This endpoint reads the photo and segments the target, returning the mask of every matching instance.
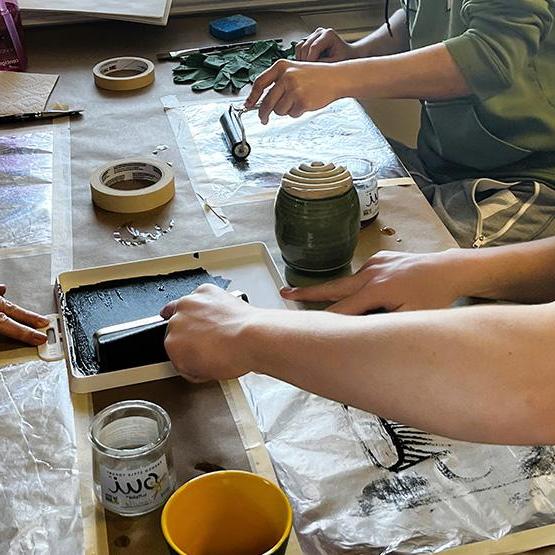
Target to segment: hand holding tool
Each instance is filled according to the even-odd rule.
[[[164,347],[164,342],[168,321],[157,315],[148,318],[101,328],[94,333],[93,341],[100,372],[107,372],[132,368],[165,362],[169,359]],[[235,291],[230,294],[247,302],[248,298],[246,294],[240,291]]]

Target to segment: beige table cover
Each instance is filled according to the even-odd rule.
[[[169,123],[162,110],[160,98],[170,94],[188,95],[198,99],[187,87],[173,85],[171,69],[174,63],[156,63],[156,81],[152,86],[138,91],[115,93],[97,89],[93,82],[91,69],[98,61],[115,56],[136,55],[154,59],[156,52],[214,43],[207,31],[208,18],[187,18],[171,20],[167,28],[153,28],[136,24],[100,23],[27,31],[30,71],[61,74],[60,80],[51,99],[85,108],[84,117],[71,123],[71,162],[73,235],[65,239],[72,244],[74,268],[79,268],[141,259],[258,240],[266,242],[277,263],[283,268],[273,234],[273,206],[271,201],[252,205],[227,207],[226,212],[233,222],[234,232],[215,240],[190,187]],[[144,228],[157,224],[166,225],[172,218],[176,223],[172,231],[159,240],[140,247],[124,247],[115,241],[112,234],[117,227],[130,221],[130,217],[111,214],[95,209],[90,201],[89,176],[94,169],[112,160],[133,155],[150,155],[158,145],[168,145],[168,149],[160,152],[159,157],[172,162],[176,177],[176,197],[170,204],[147,216],[132,218],[134,225]],[[454,242],[416,188],[412,186],[387,188],[382,191],[380,218],[361,234],[354,265],[358,266],[371,254],[381,249],[416,251],[440,250],[454,246]],[[43,312],[53,311],[54,306],[47,255],[9,260],[0,266],[0,282],[9,283],[11,299]],[[243,448],[227,405],[219,387],[213,384],[204,390],[214,411],[205,413],[207,424],[213,416],[218,418],[226,431],[216,441],[227,441],[220,464],[244,465]],[[304,35],[305,31],[299,18],[291,15],[266,14],[257,16],[261,37],[282,36],[286,42]],[[91,406],[89,396],[74,396],[78,428],[82,429],[90,417]],[[140,532],[131,536],[133,549],[115,543],[120,536],[110,535],[112,552],[140,552]],[[29,350],[13,351],[13,344],[2,341],[3,358],[29,354]],[[396,234],[390,237],[377,231],[384,226],[395,228]],[[89,553],[101,553],[100,542],[89,544]],[[82,455],[86,460],[86,442],[81,438]],[[199,438],[209,433],[209,429],[198,429]],[[95,533],[103,535],[101,519]],[[203,93],[203,98],[214,98],[216,93]],[[102,404],[110,398],[110,394],[102,395]],[[206,406],[200,399],[197,407]]]

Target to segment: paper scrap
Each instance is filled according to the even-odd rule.
[[[58,79],[59,75],[46,74],[22,73],[2,71],[0,74],[0,115],[7,115],[24,113],[39,112],[44,109]]]

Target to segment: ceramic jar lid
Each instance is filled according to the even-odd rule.
[[[343,166],[337,166],[332,163],[325,164],[322,162],[313,162],[309,164],[303,163],[297,168],[293,168],[282,177],[281,186],[287,193],[294,197],[307,200],[332,198],[342,195],[352,189],[353,185],[352,177],[349,171]]]

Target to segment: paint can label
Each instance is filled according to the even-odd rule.
[[[108,467],[104,465],[99,466],[102,502],[104,507],[116,513],[122,513],[129,514],[133,513],[142,514],[157,508],[167,500],[172,493],[173,485],[169,474],[165,454],[153,462],[132,469]]]
[[[370,220],[376,217],[379,211],[379,203],[377,181],[374,179],[369,182],[358,184],[355,183],[360,205],[360,218],[362,222]]]

